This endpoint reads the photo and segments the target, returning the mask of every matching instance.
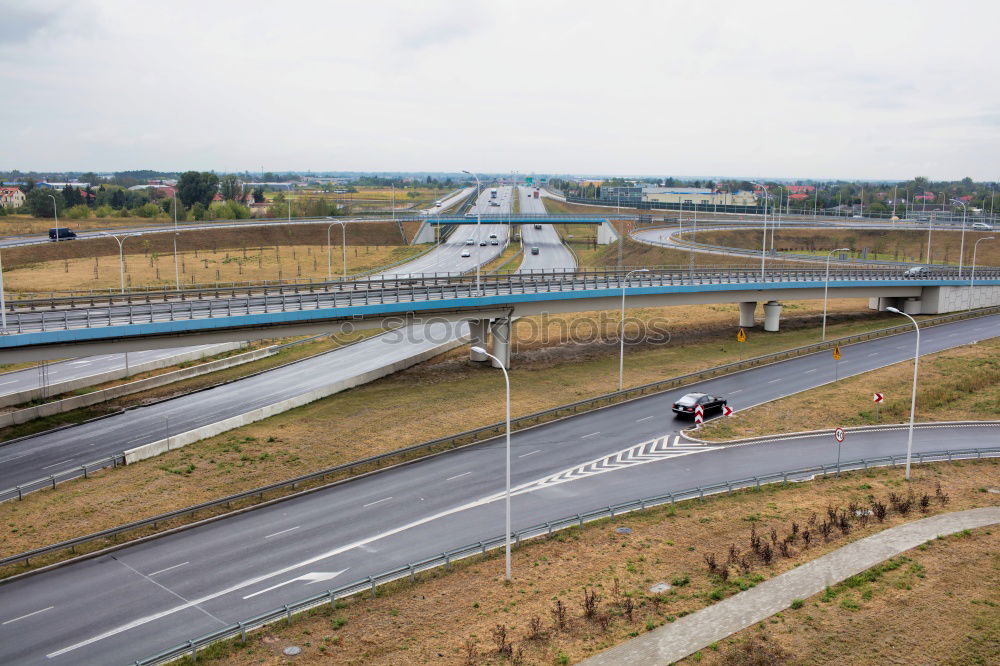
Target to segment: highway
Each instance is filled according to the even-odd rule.
[[[553,226],[548,224],[540,225],[542,229],[535,229],[533,224],[521,224],[521,236],[524,253],[519,272],[527,272],[540,270],[553,271],[563,270],[572,271],[577,267],[575,258],[572,253],[561,241],[557,232]],[[533,198],[534,187],[518,187],[520,214],[547,214],[541,198]],[[539,254],[533,255],[531,251],[533,247],[539,248]]]
[[[0,585],[0,662],[22,664],[123,664],[303,596],[502,533],[503,439],[451,452],[50,571]],[[595,411],[513,434],[514,529],[570,514],[672,490],[834,461],[838,452],[828,437],[809,437],[738,446],[695,446],[676,441],[676,433],[691,424],[673,420],[669,405],[684,392],[699,390],[725,396],[737,410],[833,381],[836,368],[826,351],[718,378],[696,385]],[[912,357],[912,333],[843,347],[840,378]],[[997,335],[1000,315],[924,329],[921,347],[925,354]],[[998,426],[917,430],[915,452],[996,445]],[[844,459],[904,453],[906,430],[884,432],[852,434],[844,446]],[[638,456],[632,447],[657,440],[663,444],[655,454]],[[589,465],[604,458],[625,462],[614,465]]]

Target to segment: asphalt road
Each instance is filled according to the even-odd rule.
[[[535,229],[533,224],[521,224],[521,236],[524,253],[519,272],[526,272],[534,270],[564,270],[571,271],[576,269],[576,261],[572,253],[561,241],[557,232],[551,224],[540,225],[542,229]],[[518,187],[521,214],[547,214],[541,198],[533,198],[534,187]],[[530,250],[536,246],[540,254],[534,255]]]
[[[0,586],[0,662],[15,664],[96,664],[125,663],[316,592],[502,533],[503,439],[496,439],[267,507]],[[683,393],[698,390],[725,396],[737,410],[834,380],[834,363],[826,352],[710,380],[697,386],[648,397],[520,432],[512,435],[513,527],[518,529],[577,512],[675,490],[835,461],[837,453],[831,437],[810,437],[732,447],[676,445],[676,433],[690,424],[673,420],[668,406]],[[913,353],[912,333],[843,347],[840,377],[906,359]],[[996,335],[1000,327],[1000,315],[931,328],[922,333],[923,351],[930,352]],[[995,445],[1000,427],[917,430],[915,452]],[[884,432],[851,434],[842,451],[845,459],[904,453],[906,430]],[[626,464],[593,467],[586,464],[607,457],[622,461],[621,453],[639,444],[660,439],[665,446],[655,455],[638,458],[625,453]]]

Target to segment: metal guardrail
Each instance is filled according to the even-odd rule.
[[[7,317],[8,331],[18,333],[105,327],[181,320],[185,321],[286,312],[437,301],[444,306],[451,300],[514,295],[653,287],[795,283],[824,283],[824,270],[809,268],[777,268],[764,273],[748,268],[730,270],[683,270],[636,273],[629,279],[621,272],[569,272],[521,273],[486,276],[479,291],[472,276],[442,278],[402,276],[381,278],[360,282],[329,283],[321,290],[281,292],[274,299],[268,295],[224,296],[220,292],[217,298],[120,305],[69,307],[47,314],[46,310],[10,313]],[[926,282],[930,280],[964,286],[970,282],[965,277],[959,279],[957,270],[933,267],[918,275],[908,275],[901,269],[875,267],[868,269],[839,268],[830,272],[830,281],[847,280],[877,284],[886,281]],[[985,269],[976,273],[982,284],[1000,278],[1000,269]]]
[[[432,451],[467,445],[500,435],[504,431],[505,423],[498,422],[456,434],[338,465],[209,501],[0,559],[0,567],[20,562],[28,563],[33,558],[69,549],[73,550],[88,543],[119,536],[125,533],[156,526],[161,523],[255,498],[262,503],[267,493],[292,490],[303,484],[341,474],[351,475],[356,471],[364,471],[394,462],[408,461]],[[752,368],[831,349],[836,345],[843,346],[912,331],[912,325],[906,324],[843,337],[772,353],[586,399],[511,419],[511,431],[515,432],[560,418],[677,388],[681,386]],[[1000,314],[1000,306],[947,315],[919,322],[922,328],[993,314]],[[0,491],[0,501],[23,498],[22,486]],[[54,484],[50,476],[32,483],[44,488]],[[81,476],[79,467],[62,474],[73,474],[72,479]],[[90,471],[96,470],[100,460],[87,464]],[[103,466],[110,466],[113,462],[108,458]],[[71,479],[62,477],[59,482]]]
[[[364,593],[376,595],[378,587],[406,578],[413,581],[418,573],[450,564],[458,560],[480,555],[506,544],[505,534],[443,552],[429,558],[364,578],[282,606],[191,640],[151,656],[135,660],[134,666],[158,666],[189,655],[196,661],[197,651],[219,641],[237,637],[245,642],[247,632],[281,620],[291,621],[294,615],[325,604],[335,605],[337,600]],[[905,455],[852,460],[831,465],[822,465],[721,482],[634,500],[567,516],[512,532],[511,537],[517,545],[528,539],[550,535],[555,531],[573,527],[582,527],[585,523],[666,504],[749,488],[759,488],[763,485],[808,480],[815,477],[855,470],[867,470],[873,467],[896,466],[898,461],[905,461]],[[917,463],[1000,456],[1000,446],[949,451],[937,451],[912,454]]]

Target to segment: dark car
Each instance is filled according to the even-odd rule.
[[[487,246],[487,242],[484,240],[479,243],[480,246]]]
[[[706,415],[709,411],[716,410],[721,410],[728,402],[724,399],[717,396],[713,396],[703,393],[689,393],[677,400],[673,405],[673,412],[680,416],[687,416],[694,417],[695,409],[697,405],[701,405]]]
[[[542,225],[540,224],[534,224],[534,229],[536,230],[540,230],[542,229]]]
[[[539,253],[539,248],[537,247],[532,247],[531,250],[531,254],[534,255],[538,255]]]
[[[71,229],[67,228],[50,228],[48,233],[50,240],[57,241],[63,239],[74,239],[78,236]]]

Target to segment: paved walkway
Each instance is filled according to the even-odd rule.
[[[888,529],[845,546],[718,603],[640,636],[581,662],[587,666],[650,665],[666,665],[681,659],[789,607],[794,599],[805,599],[847,578],[870,568],[889,558],[939,536],[1000,523],[1000,505],[939,515],[911,522]]]

